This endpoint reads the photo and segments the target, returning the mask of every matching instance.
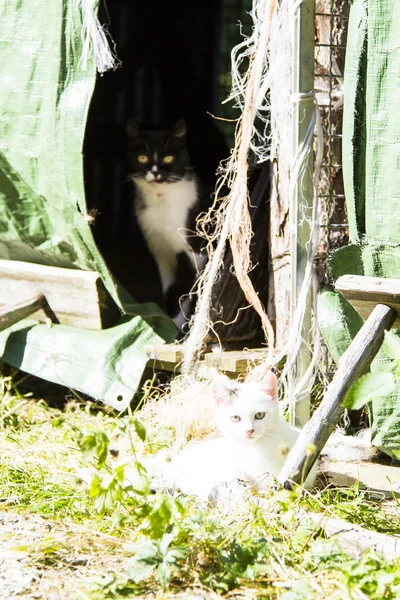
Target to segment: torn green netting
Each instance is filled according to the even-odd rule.
[[[27,321],[0,334],[0,358],[28,372],[86,393],[95,398],[120,407],[126,406],[137,390],[146,362],[142,345],[173,340],[176,330],[169,318],[154,305],[137,306],[131,297],[124,300],[96,246],[86,216],[87,210],[84,191],[82,148],[88,109],[95,83],[96,71],[93,56],[82,61],[82,47],[88,48],[83,23],[88,10],[95,10],[96,3],[85,0],[8,0],[0,4],[0,164],[0,258],[97,271],[101,276],[110,294],[123,312],[131,314],[114,327],[101,332],[93,332],[57,325],[50,328]]]
[[[346,200],[352,244],[335,252],[330,264],[333,281],[343,274],[356,274],[400,279],[400,112],[398,108],[400,83],[400,3],[394,3],[390,0],[355,0],[351,8],[348,36],[345,73],[345,93],[343,136],[343,169]],[[333,290],[325,288],[321,293],[318,319],[325,340],[334,360],[338,360],[362,325],[362,320],[353,308]],[[371,407],[372,442],[391,454],[400,456],[400,384],[389,397],[374,400]],[[372,365],[371,370],[384,370],[388,360],[382,349]]]

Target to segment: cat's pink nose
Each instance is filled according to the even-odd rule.
[[[246,432],[249,438],[250,437],[251,437],[254,432],[254,429],[249,429],[251,430],[246,430]]]

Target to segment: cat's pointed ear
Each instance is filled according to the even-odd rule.
[[[272,400],[276,401],[278,397],[278,386],[277,379],[275,375],[272,371],[268,371],[264,377],[259,384],[262,392],[271,397]]]
[[[140,134],[140,130],[136,122],[133,118],[130,118],[127,123],[126,130],[127,133],[129,137],[138,137]]]
[[[222,376],[218,377],[212,382],[211,389],[213,397],[217,405],[225,404],[231,401],[232,395],[236,389],[234,383],[227,378]]]
[[[175,125],[174,126],[172,130],[171,136],[173,137],[180,138],[184,138],[186,135],[186,131],[187,131],[185,122],[183,119],[179,119]]]

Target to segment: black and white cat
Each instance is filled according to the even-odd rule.
[[[167,310],[179,329],[187,319],[192,299],[188,296],[180,308],[180,296],[189,293],[199,273],[205,265],[206,255],[201,249],[202,240],[195,234],[195,219],[203,207],[204,198],[200,195],[200,184],[190,163],[186,142],[186,125],[182,119],[178,121],[171,131],[142,131],[131,118],[126,126],[129,139],[128,156],[130,175],[136,187],[135,209],[138,222],[148,246],[156,262],[159,272]]]

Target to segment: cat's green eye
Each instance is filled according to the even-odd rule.
[[[233,422],[239,422],[241,420],[240,416],[236,415],[234,415],[230,417]]]
[[[147,164],[149,161],[149,157],[146,155],[138,155],[138,162],[142,164]]]
[[[265,412],[257,412],[255,415],[255,419],[260,420],[264,418],[265,416]]]
[[[171,164],[175,159],[176,158],[172,155],[166,155],[165,157],[164,155],[163,162],[166,164]]]

